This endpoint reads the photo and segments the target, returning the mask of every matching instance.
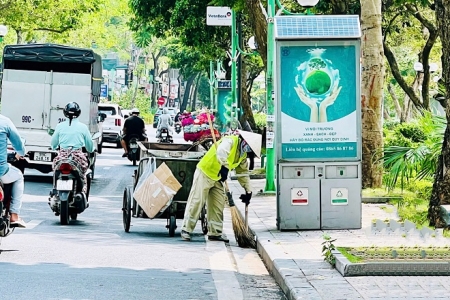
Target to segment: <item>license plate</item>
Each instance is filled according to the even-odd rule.
[[[167,137],[167,133],[161,133],[161,136]]]
[[[73,186],[73,181],[71,180],[57,180],[57,184],[56,189],[60,191],[68,191],[72,190]]]
[[[138,148],[138,145],[136,144],[131,144],[130,147],[130,148],[134,149],[132,148]]]
[[[36,161],[40,161],[51,162],[51,153],[39,152],[35,152],[34,155],[34,160]]]

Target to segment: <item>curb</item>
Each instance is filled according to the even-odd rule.
[[[318,292],[308,281],[304,273],[300,269],[296,262],[286,254],[278,249],[278,246],[274,245],[272,241],[276,241],[276,239],[269,231],[258,231],[253,229],[249,223],[249,230],[251,230],[256,237],[257,251],[267,268],[269,272],[283,291],[287,299],[291,300],[310,299],[323,299]],[[242,218],[244,216],[240,206],[236,205]]]
[[[359,276],[446,276],[450,275],[450,263],[445,261],[445,262],[434,261],[426,262],[413,261],[407,262],[378,262],[356,263],[351,262],[342,254],[336,249],[333,253],[336,259],[336,268],[342,276],[346,277]]]

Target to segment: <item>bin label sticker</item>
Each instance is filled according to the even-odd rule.
[[[308,205],[308,188],[292,188],[291,191],[291,204],[294,205]]]
[[[348,189],[346,188],[331,188],[331,205],[348,205]]]

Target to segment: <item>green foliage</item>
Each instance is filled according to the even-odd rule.
[[[150,101],[149,96],[144,93],[139,89],[136,94],[135,102],[135,106],[139,109],[141,117],[144,119],[147,124],[152,123],[153,121],[153,116],[154,112],[151,111],[150,106]],[[134,88],[132,88],[118,96],[114,97],[112,102],[118,104],[124,109],[132,109],[132,100],[135,92]]]
[[[324,256],[324,260],[331,264],[334,267],[336,263],[336,259],[332,251],[336,250],[336,248],[334,244],[333,244],[336,240],[337,239],[332,239],[329,235],[325,233],[322,237],[324,241],[323,243],[322,241],[322,256]]]
[[[396,204],[399,216],[402,221],[408,220],[420,226],[428,226],[427,216],[428,212],[428,208],[429,200],[431,196],[432,188],[433,183],[429,180],[412,180],[407,184],[406,189],[411,193],[405,193],[402,198],[398,198],[388,201],[392,204]]]
[[[266,116],[266,114],[262,113],[254,113],[254,119],[257,127],[262,129],[263,128],[267,125]]]
[[[431,179],[434,175],[441,149],[445,127],[445,119],[435,116],[426,111],[415,123],[396,125],[393,130],[384,129],[385,137],[385,144],[383,158],[383,165],[385,169],[385,175],[384,179],[388,189],[391,190],[396,187],[399,177],[403,189],[405,180],[409,181],[414,178],[419,179]]]

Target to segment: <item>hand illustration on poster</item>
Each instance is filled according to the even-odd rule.
[[[317,123],[328,121],[327,108],[333,105],[341,91],[339,69],[333,68],[333,62],[328,59],[324,58],[327,49],[321,48],[313,48],[304,51],[310,55],[309,60],[302,61],[296,69],[295,82],[296,85],[293,87],[298,97],[310,110],[310,115],[309,120],[305,119],[307,121]]]

